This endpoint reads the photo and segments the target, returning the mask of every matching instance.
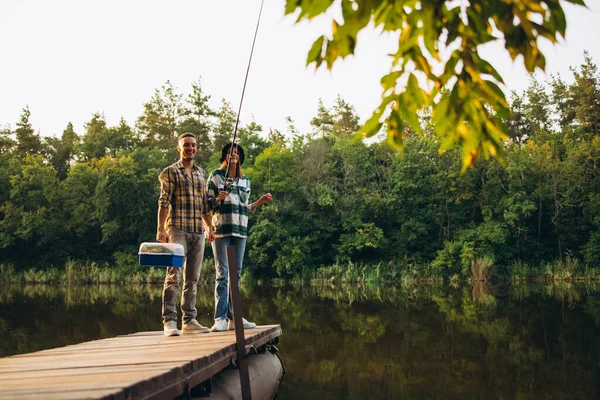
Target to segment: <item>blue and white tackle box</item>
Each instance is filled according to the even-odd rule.
[[[139,254],[139,265],[144,266],[175,267],[181,268],[183,266],[184,258],[184,249],[183,245],[174,243],[145,242],[140,245],[138,256]]]

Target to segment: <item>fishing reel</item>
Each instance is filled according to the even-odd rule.
[[[234,180],[233,178],[229,177],[227,177],[227,178],[224,185],[224,190],[228,191],[229,192],[233,186],[235,181]]]
[[[224,190],[228,192],[230,192],[233,188],[237,179],[238,178],[234,179],[230,177],[227,177],[225,181],[224,186],[220,186],[219,189],[219,191]]]

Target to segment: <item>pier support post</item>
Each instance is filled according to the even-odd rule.
[[[233,311],[233,318],[235,326],[235,332],[237,347],[237,354],[243,400],[252,400],[248,368],[248,364],[246,354],[244,329],[242,321],[241,304],[241,298],[239,288],[239,281],[237,273],[237,260],[235,246],[227,246],[226,253],[229,278],[229,287]]]

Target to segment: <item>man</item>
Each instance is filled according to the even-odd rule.
[[[204,170],[193,163],[197,150],[196,139],[192,133],[185,133],[179,136],[177,150],[180,155],[180,160],[164,169],[159,176],[161,187],[158,212],[157,241],[183,244],[185,255],[183,268],[167,267],[162,299],[162,313],[165,336],[176,336],[180,334],[177,328],[177,317],[176,302],[180,279],[183,272],[183,286],[181,304],[182,314],[182,333],[205,333],[211,331],[196,321],[197,311],[195,306],[197,294],[197,288],[204,251],[205,232],[207,232],[209,243],[214,239],[206,194],[206,175]],[[205,231],[202,221],[207,225]]]

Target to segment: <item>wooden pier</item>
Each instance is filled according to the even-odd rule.
[[[166,399],[186,396],[192,388],[209,380],[237,360],[234,331],[193,334],[164,338],[162,331],[151,332],[143,332],[3,358],[0,359],[0,399],[136,399]],[[280,325],[268,325],[244,331],[247,354],[277,340],[282,331]]]

